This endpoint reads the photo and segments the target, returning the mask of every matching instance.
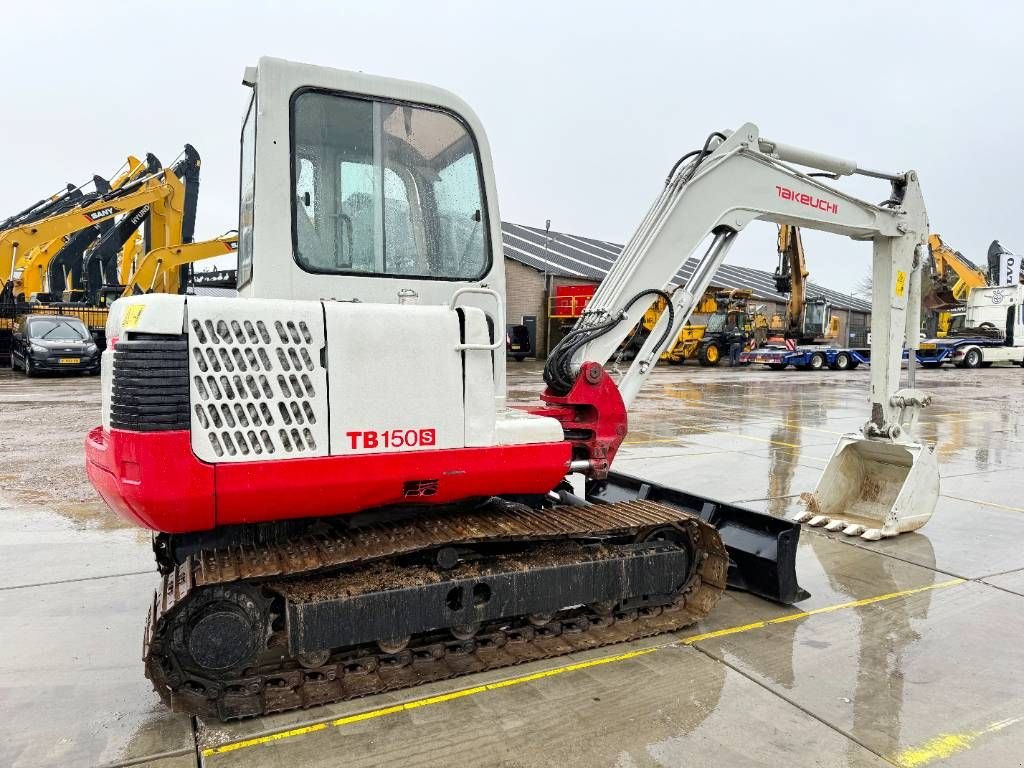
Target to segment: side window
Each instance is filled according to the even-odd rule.
[[[433,184],[433,194],[437,203],[439,226],[437,248],[446,258],[445,269],[458,274],[473,274],[482,272],[486,266],[479,180],[475,157],[467,154],[462,156],[441,170]]]
[[[249,106],[243,126],[241,139],[239,215],[237,287],[247,284],[252,277],[255,174],[255,133],[256,113],[255,104],[256,98],[254,94]]]

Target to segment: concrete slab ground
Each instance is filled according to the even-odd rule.
[[[590,766],[1014,766],[1024,757],[1024,645],[1024,495],[1024,405],[1020,369],[919,371],[919,385],[936,395],[920,429],[935,444],[943,481],[937,513],[922,531],[873,544],[804,528],[798,555],[798,577],[811,596],[796,606],[778,606],[745,594],[728,592],[708,619],[684,632],[326,707],[226,725],[167,713],[145,679],[140,662],[142,623],[155,581],[147,534],[126,526],[95,497],[82,472],[82,439],[99,417],[97,379],[32,379],[0,372],[0,604],[5,652],[0,660],[0,766],[326,766],[343,765]],[[867,374],[686,368],[658,368],[638,401],[616,469],[781,516],[800,509],[799,493],[812,490],[840,433],[855,430],[866,417]],[[509,364],[511,398],[528,401],[542,389],[538,364]]]

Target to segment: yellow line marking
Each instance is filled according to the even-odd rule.
[[[967,732],[942,734],[920,745],[902,750],[890,758],[899,768],[921,768],[938,760],[944,760],[959,752],[970,749],[979,737],[993,733],[1024,720],[1024,716],[1017,716],[996,722],[979,730]]]
[[[950,494],[941,494],[950,498],[967,502],[1001,509],[1009,511],[1020,512],[1024,512],[1024,508],[999,504],[997,503],[967,498]]]
[[[432,705],[581,670],[628,660],[674,646],[689,646],[704,640],[742,633],[772,625],[845,609],[864,606],[932,590],[949,587],[964,583],[964,579],[957,578],[924,586],[790,614],[775,618],[689,636],[651,647],[566,665],[497,682],[461,689],[451,692],[343,717],[333,720],[207,748],[202,751],[203,758],[278,741],[327,729],[387,716],[401,712]]]
[[[678,642],[682,645],[691,645],[697,642],[766,627],[835,611],[865,606],[926,591],[948,587],[963,583],[964,579],[957,578],[942,582],[938,582],[922,587],[895,592],[849,602],[821,607],[816,609],[786,615],[749,624],[686,637]]]

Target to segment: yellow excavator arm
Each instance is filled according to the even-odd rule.
[[[784,331],[802,332],[805,308],[807,279],[809,275],[801,236],[798,226],[783,224],[779,226],[778,243],[779,264],[775,273],[776,290],[780,293],[789,293]]]
[[[67,242],[68,235],[73,234],[73,231],[38,246],[27,252],[13,265],[13,271],[20,273],[28,278],[27,285],[24,279],[17,282],[15,292],[28,296],[43,290],[41,275],[45,275],[53,258],[58,254]],[[117,190],[145,173],[148,166],[133,155],[129,155],[121,173],[111,183],[111,190]],[[78,229],[84,229],[95,224],[91,223]]]
[[[129,185],[87,205],[4,231],[0,233],[0,279],[5,285],[20,273],[22,291],[26,296],[43,290],[48,263],[45,259],[43,246],[142,206],[161,202],[166,209],[180,210],[182,204],[176,199],[183,196],[183,184],[171,170],[163,170],[159,176],[138,180],[136,188]]]
[[[180,266],[198,261],[235,252],[237,248],[237,233],[231,233],[211,240],[154,249],[145,254],[126,283],[123,296],[129,296],[144,293],[180,293]]]
[[[938,234],[931,234],[928,241],[933,263],[934,277],[934,287],[924,298],[924,304],[930,309],[937,310],[961,306],[967,300],[970,290],[974,288],[986,287],[988,283],[986,274],[966,260],[961,253],[947,246]]]

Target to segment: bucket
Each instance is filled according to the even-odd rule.
[[[813,494],[805,495],[806,510],[798,517],[799,521],[871,540],[876,540],[915,530],[925,525],[934,511],[939,493],[939,475],[937,463],[933,450],[919,443],[865,438],[857,432],[842,436]]]

